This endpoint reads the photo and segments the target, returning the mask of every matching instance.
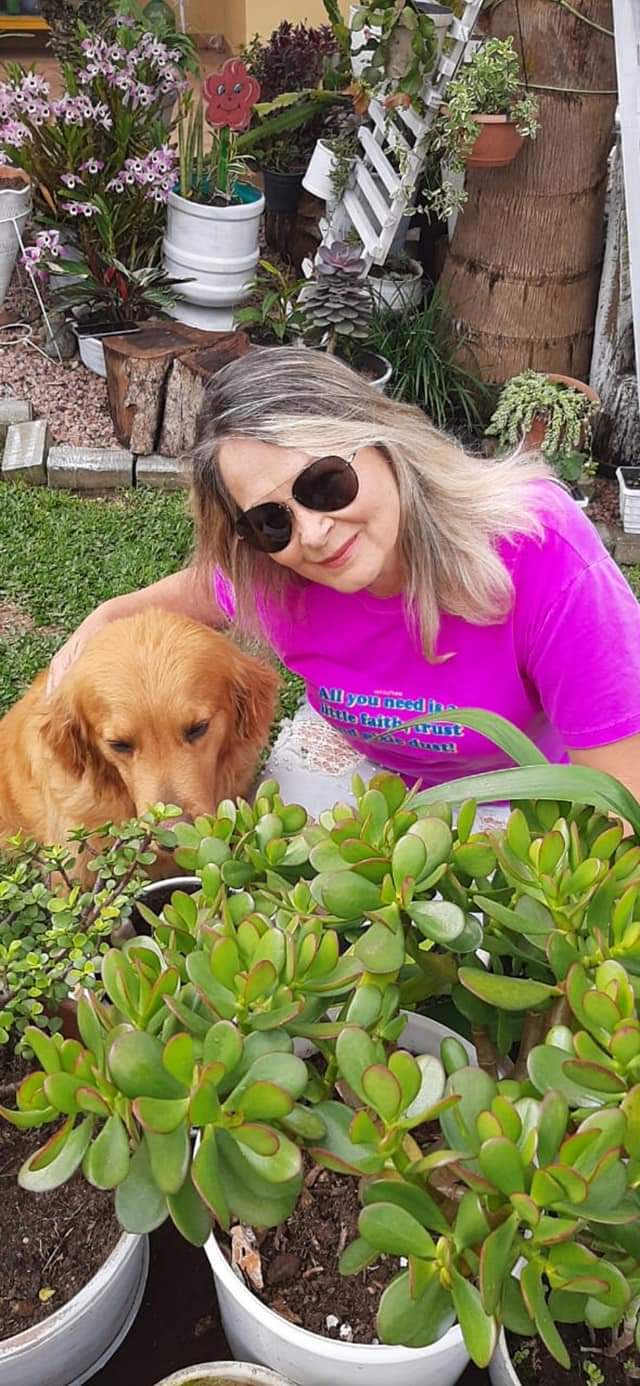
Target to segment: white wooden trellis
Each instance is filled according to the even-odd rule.
[[[483,0],[468,0],[460,19],[453,17],[445,36],[444,46],[423,94],[425,112],[421,117],[411,108],[399,107],[390,112],[378,99],[369,104],[369,117],[373,128],[363,124],[358,133],[363,152],[356,161],[355,179],[321,224],[322,244],[326,245],[337,239],[344,239],[350,229],[355,229],[363,245],[363,256],[367,269],[385,262],[404,218],[409,214],[426,160],[428,135],[443,102],[447,85],[463,61]],[[396,171],[389,154],[400,155],[401,172]]]
[[[619,113],[622,141],[632,302],[636,355],[636,369],[640,373],[640,0],[613,0],[613,8],[619,95]]]

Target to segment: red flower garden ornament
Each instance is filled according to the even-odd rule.
[[[256,79],[249,74],[243,62],[238,59],[228,59],[220,71],[208,77],[203,84],[203,90],[206,102],[206,117],[209,124],[214,127],[227,127],[235,132],[245,130],[250,124],[253,107],[260,97],[260,86]]]

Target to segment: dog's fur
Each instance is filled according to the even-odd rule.
[[[109,820],[118,823],[140,814],[158,802],[178,805],[189,818],[212,812],[219,800],[249,791],[260,751],[266,743],[274,713],[279,679],[271,668],[241,651],[224,636],[182,616],[151,609],[145,613],[111,623],[92,638],[49,699],[46,693],[46,673],[40,674],[25,695],[0,722],[0,841],[20,830],[44,844],[61,843],[73,827],[97,828]]]

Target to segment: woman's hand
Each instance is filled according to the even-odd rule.
[[[52,696],[63,678],[93,636],[111,621],[117,618],[119,613],[113,609],[113,604],[107,601],[101,604],[86,617],[65,643],[56,653],[50,663],[46,688],[46,696]]]

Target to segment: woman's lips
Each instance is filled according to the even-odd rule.
[[[322,562],[320,566],[331,569],[341,567],[350,557],[353,549],[358,537],[357,533],[330,558]]]

